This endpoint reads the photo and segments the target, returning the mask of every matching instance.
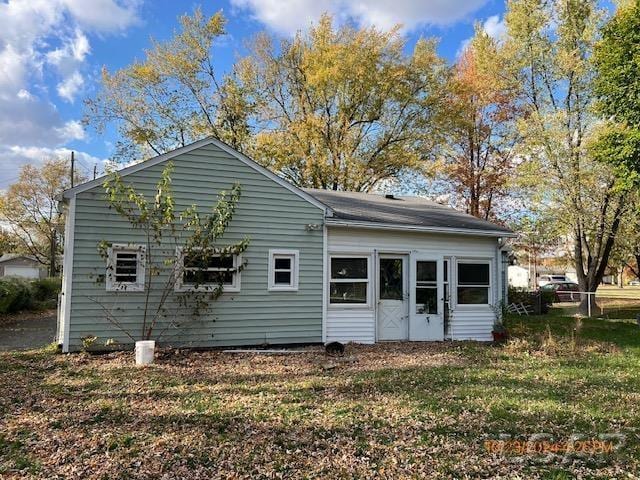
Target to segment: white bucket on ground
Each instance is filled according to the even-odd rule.
[[[142,341],[136,341],[135,346],[135,355],[136,365],[147,365],[152,364],[154,360],[155,342],[154,340],[146,340]]]

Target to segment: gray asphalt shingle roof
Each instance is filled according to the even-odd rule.
[[[342,220],[385,224],[390,225],[424,227],[451,229],[494,231],[500,233],[513,233],[507,228],[475,217],[446,206],[419,197],[397,196],[388,199],[383,195],[312,189],[303,189],[309,194],[334,211],[334,218]]]

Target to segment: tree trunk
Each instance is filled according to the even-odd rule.
[[[623,282],[624,269],[624,265],[625,264],[621,265],[618,271],[618,279],[617,277],[618,288],[622,289],[624,287]]]

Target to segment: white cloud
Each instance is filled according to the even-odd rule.
[[[18,93],[11,97],[0,98],[0,148],[4,145],[12,145],[59,146],[69,141],[76,139],[77,135],[67,135],[71,132],[65,128],[65,122],[60,116],[55,105],[30,93],[22,88]]]
[[[85,35],[80,29],[76,29],[73,37],[68,37],[63,40],[63,45],[56,49],[50,51],[46,53],[46,58],[47,62],[53,65],[63,72],[73,68],[79,63],[83,62],[85,58],[90,52],[90,46],[89,41]]]
[[[67,141],[80,140],[84,140],[86,136],[84,128],[80,121],[74,120],[67,121],[62,127],[55,128],[59,135]]]
[[[4,49],[0,50],[0,97],[10,92],[18,91],[23,84],[27,70],[27,64],[31,55],[30,53],[18,51],[13,45],[9,44]]]
[[[499,41],[506,33],[506,25],[504,21],[505,20],[501,20],[499,15],[493,15],[488,18],[483,24],[483,30],[491,37]]]
[[[487,18],[481,25],[482,30],[493,39],[500,41],[506,35],[506,25],[503,18],[501,20],[499,15],[494,15]],[[469,37],[461,42],[456,55],[460,56],[468,46],[470,44],[472,37]]]
[[[389,28],[398,23],[402,23],[408,31],[423,25],[448,25],[463,19],[486,3],[487,0],[432,0],[426,1],[404,0],[361,0],[354,2],[345,1],[352,15],[365,24],[375,25],[382,28]]]
[[[93,30],[105,32],[111,32],[117,30],[121,31],[139,22],[137,15],[141,0],[62,0],[61,3],[65,5],[69,12],[78,22],[82,26]]]
[[[403,0],[285,0],[231,0],[232,6],[237,9],[249,11],[255,19],[280,33],[291,34],[307,28],[311,22],[315,21],[325,12],[331,13],[340,21],[351,19],[363,25],[374,25],[380,28],[387,29],[397,24],[402,24],[405,30],[412,30],[424,25],[447,25],[464,18],[487,2],[487,0],[431,0],[427,1]]]
[[[27,164],[41,165],[46,159],[57,158],[70,158],[71,153],[71,149],[67,148],[27,147],[12,145],[8,145],[0,147],[0,158],[2,158],[2,169],[0,169],[0,190],[5,189],[17,180],[20,168]],[[108,163],[107,160],[96,157],[81,151],[75,151],[75,155],[77,171],[87,178],[91,177],[94,165],[97,165],[98,173],[103,172]]]
[[[59,96],[70,102],[73,102],[76,96],[82,88],[84,84],[84,80],[81,74],[76,70],[70,75],[57,85],[57,91]]]
[[[69,152],[64,146],[70,142],[85,139],[85,133],[79,121],[72,119],[64,119],[48,95],[53,84],[58,97],[73,103],[84,86],[83,72],[89,68],[86,64],[91,51],[90,36],[121,32],[138,22],[137,14],[141,0],[0,0],[0,168],[0,179],[16,175],[16,167],[41,160],[43,155]]]
[[[28,100],[33,98],[32,94],[27,90],[25,89],[20,89],[17,94],[17,97],[23,100]]]

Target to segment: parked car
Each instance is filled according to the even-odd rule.
[[[629,282],[629,286],[640,286],[640,280],[638,279],[636,279]]]
[[[574,282],[558,282],[548,283],[541,287],[542,292],[554,292],[554,302],[566,302],[579,301],[581,298],[579,285]]]
[[[538,280],[538,286],[541,287],[551,283],[556,283],[569,282],[569,281],[565,275],[540,275],[539,279]]]

